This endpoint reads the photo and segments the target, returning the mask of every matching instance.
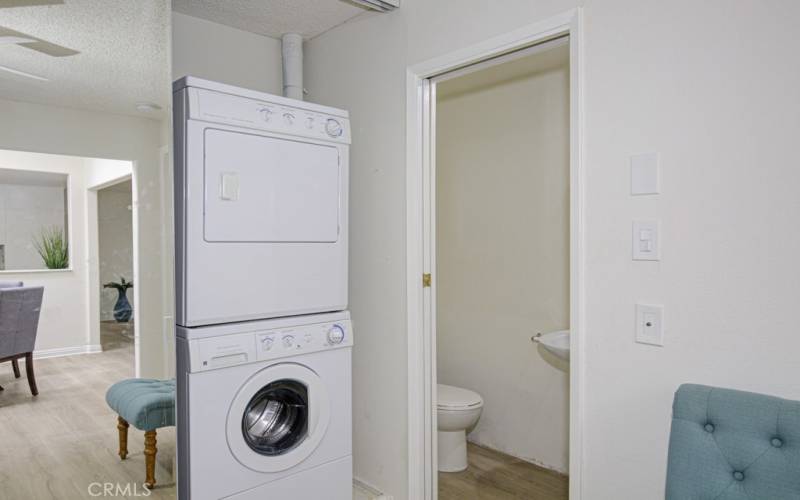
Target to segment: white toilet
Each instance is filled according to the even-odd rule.
[[[438,383],[437,417],[438,421],[438,470],[442,472],[456,472],[465,470],[467,466],[467,452],[466,431],[474,427],[480,416],[483,405],[483,401],[479,393],[466,389]]]

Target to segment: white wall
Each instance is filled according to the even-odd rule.
[[[133,240],[131,182],[126,181],[119,184],[102,189],[97,192],[98,237],[99,257],[99,273],[100,283],[119,282],[122,276],[128,281],[133,280]],[[105,321],[114,320],[113,312],[118,296],[117,290],[112,288],[101,288],[100,320]],[[128,291],[128,299],[131,300],[131,291]]]
[[[0,168],[12,168],[33,171],[58,173],[69,175],[68,239],[70,252],[70,268],[65,270],[46,270],[31,272],[17,272],[9,271],[0,273],[0,280],[21,280],[28,286],[45,286],[35,349],[37,353],[74,352],[93,350],[99,348],[89,343],[85,296],[87,286],[85,232],[84,162],[82,158],[44,154],[36,154],[16,151],[0,150]],[[63,198],[62,194],[60,218],[63,222]]]
[[[0,148],[6,149],[132,161],[134,165],[135,186],[136,190],[134,202],[138,210],[138,235],[139,281],[135,290],[139,341],[142,377],[161,377],[166,372],[164,330],[172,298],[162,299],[164,280],[172,280],[171,272],[162,272],[162,229],[164,216],[161,211],[161,161],[159,150],[166,140],[161,123],[156,120],[4,100],[0,100]]]
[[[120,179],[132,177],[132,166],[130,161],[113,160],[96,158],[85,158],[86,176],[86,185],[91,188],[98,189],[120,181]]]
[[[188,75],[279,95],[282,91],[281,46],[279,39],[258,35],[172,11],[172,72],[173,80]]]
[[[353,119],[350,304],[358,330],[354,352],[354,454],[356,475],[400,499],[407,497],[405,239],[405,67],[548,17],[579,4],[585,4],[587,223],[586,383],[584,487],[587,499],[663,498],[672,393],[681,382],[700,382],[800,398],[796,355],[800,347],[792,313],[800,299],[800,234],[790,228],[798,227],[800,170],[793,159],[800,130],[799,69],[794,62],[800,46],[795,27],[800,18],[800,4],[790,0],[756,1],[516,0],[501,3],[481,0],[406,0],[394,14],[358,18],[307,42],[306,77],[310,100],[349,109]],[[628,155],[645,151],[661,151],[663,162],[663,194],[654,198],[630,198]],[[636,300],[663,303],[666,308],[666,347],[656,348],[634,344],[633,306]],[[663,262],[635,263],[630,260],[631,219],[659,217],[663,225]]]
[[[0,184],[0,245],[4,245],[4,265],[1,269],[21,270],[46,269],[46,265],[36,249],[35,244],[41,236],[41,231],[56,228],[64,232],[66,223],[66,178],[64,187],[43,185]]]
[[[547,362],[530,340],[532,334],[569,328],[569,85],[568,46],[542,53],[439,84],[436,116],[437,348],[438,382],[478,391],[485,403],[479,423],[470,434],[468,440],[564,473],[568,467],[569,391],[568,367],[549,356]]]

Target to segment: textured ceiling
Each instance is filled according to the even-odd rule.
[[[369,11],[345,0],[172,0],[173,10],[183,14],[207,20],[261,35],[278,38],[285,33],[293,32],[301,34],[306,39],[312,38],[359,15]]]
[[[0,44],[0,65],[45,77],[50,81],[40,81],[0,71],[0,98],[156,118],[166,117],[170,94],[170,78],[168,60],[169,9],[168,0],[64,0],[64,4],[9,7],[5,0],[0,0],[0,26],[79,51],[77,55],[65,57],[52,57],[14,44]],[[136,102],[153,102],[164,108],[159,112],[140,112],[135,109]],[[12,0],[11,4],[27,3]]]

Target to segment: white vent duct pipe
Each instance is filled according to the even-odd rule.
[[[301,35],[296,33],[287,33],[282,36],[283,79],[283,96],[299,100],[303,100],[303,40]]]

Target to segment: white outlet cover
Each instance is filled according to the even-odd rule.
[[[636,342],[649,345],[664,346],[664,309],[662,305],[640,304],[637,303],[635,310],[636,332]]]

